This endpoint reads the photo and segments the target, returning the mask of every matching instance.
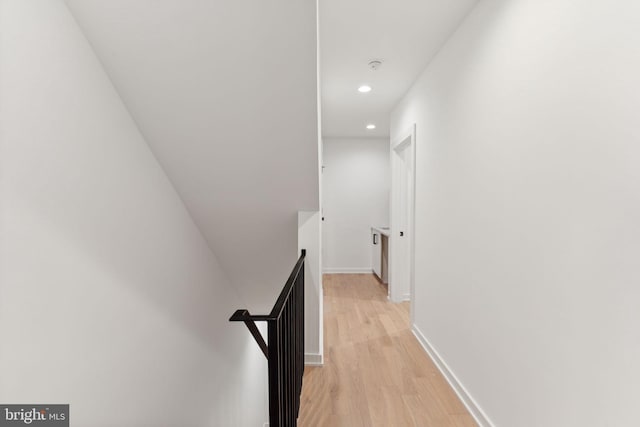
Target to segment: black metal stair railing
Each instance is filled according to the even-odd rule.
[[[269,315],[251,315],[248,310],[238,310],[231,316],[230,321],[235,322],[244,322],[268,360],[269,396],[269,427],[293,427],[297,425],[304,368],[304,265],[306,252],[303,248],[301,255],[296,264]],[[258,321],[267,322],[268,330],[267,343],[254,323]]]

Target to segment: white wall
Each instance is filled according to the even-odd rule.
[[[371,257],[371,226],[389,226],[390,159],[388,139],[324,139],[323,170],[323,215],[326,219],[323,223],[323,263],[325,272],[370,272],[372,268]]]
[[[323,361],[323,298],[321,266],[321,221],[320,212],[299,212],[298,220],[299,228],[298,250],[306,249],[305,266],[305,363],[309,365],[322,365]]]
[[[0,401],[4,403],[71,403],[71,425],[84,426],[260,426],[266,419],[266,361],[243,324],[231,324],[227,320],[234,308],[243,305],[139,132],[63,2],[56,0],[0,0],[0,207]]]
[[[640,128],[637,115],[640,110],[640,3],[631,1],[527,0],[483,0],[417,81],[392,115],[392,139],[415,121],[417,136],[416,254],[416,325],[496,425],[526,427],[639,426],[637,401],[640,391],[640,342],[638,335],[640,224]]]

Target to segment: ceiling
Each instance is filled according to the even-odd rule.
[[[65,0],[132,116],[227,274],[251,310],[267,311],[289,274],[298,256],[298,210],[315,211],[319,208],[317,109],[317,41],[315,0]]]
[[[439,49],[479,0],[319,0],[322,125],[322,137],[389,137],[389,113]],[[371,71],[366,64],[373,59],[379,59],[384,62],[378,71]],[[374,89],[366,94],[359,93],[356,88],[366,83]],[[375,131],[365,129],[370,122],[376,125]]]

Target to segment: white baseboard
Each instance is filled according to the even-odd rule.
[[[373,270],[370,268],[325,268],[323,270],[323,274],[372,274]]]
[[[269,422],[265,422],[263,425],[263,427],[269,427]]]
[[[411,300],[410,295],[411,294],[403,294],[399,300],[395,301],[391,297],[391,295],[387,295],[387,297],[388,301],[398,303],[404,302],[408,302]]]
[[[475,420],[480,427],[495,427],[486,414],[477,403],[434,348],[415,324],[412,327],[412,332],[439,370]]]
[[[321,354],[305,353],[304,360],[305,366],[323,366],[323,355]]]
[[[324,274],[373,274],[373,270],[370,268],[326,268],[322,270]]]

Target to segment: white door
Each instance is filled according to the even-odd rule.
[[[409,300],[413,290],[413,212],[414,176],[415,172],[414,161],[414,152],[415,148],[413,128],[404,137],[394,143],[391,150],[392,164],[391,230],[390,242],[390,259],[389,296],[392,301],[396,302]]]

